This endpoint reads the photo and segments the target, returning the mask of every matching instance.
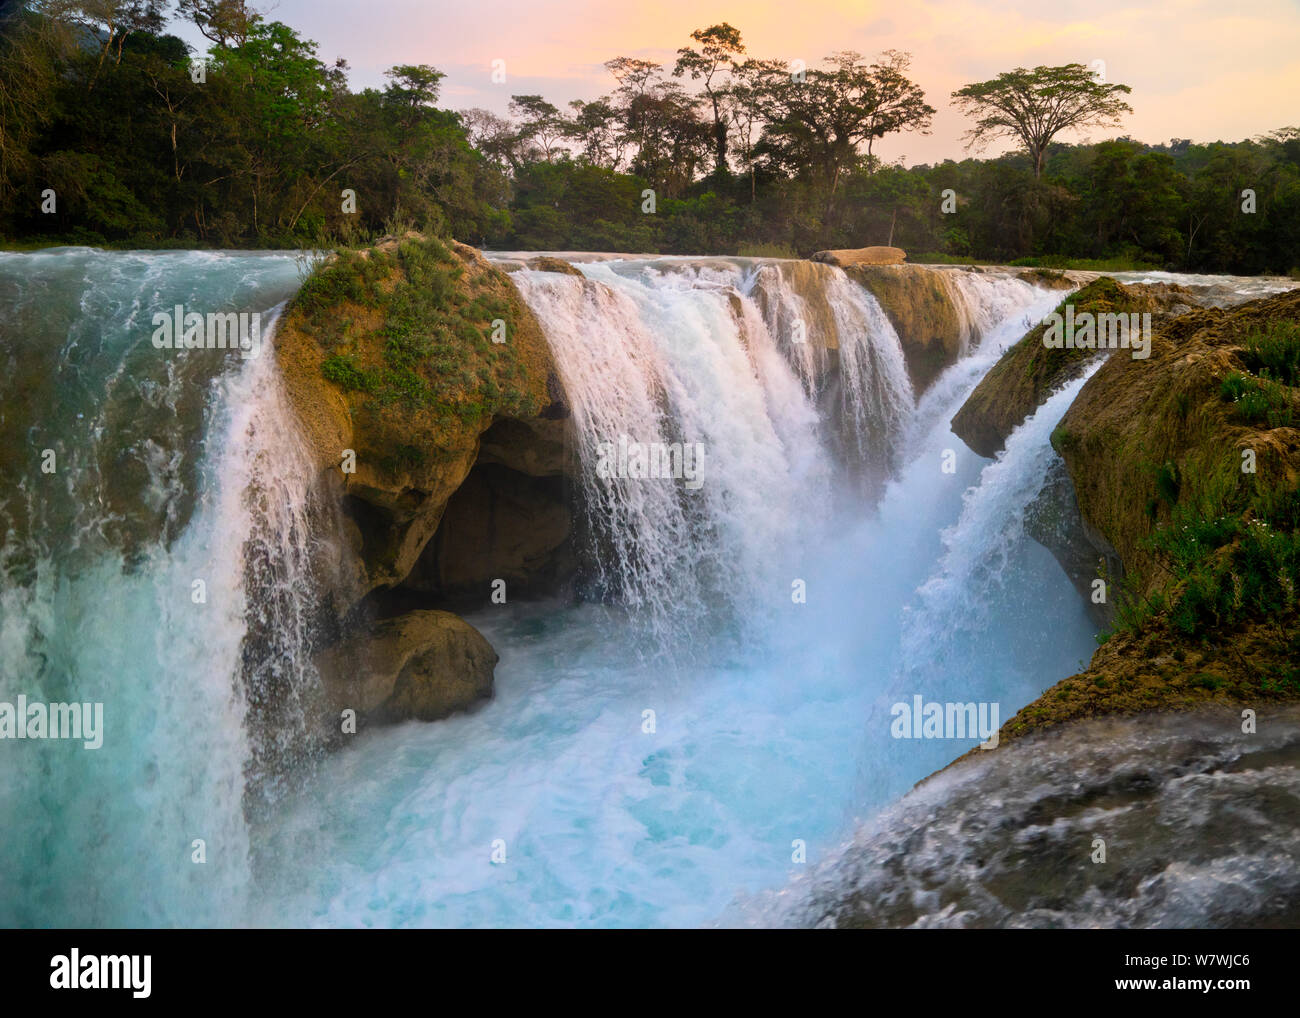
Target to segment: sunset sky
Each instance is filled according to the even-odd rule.
[[[871,57],[889,47],[913,54],[912,75],[938,110],[930,136],[896,134],[875,148],[884,158],[912,163],[963,157],[964,120],[948,103],[952,90],[1018,66],[1104,60],[1107,80],[1131,85],[1133,113],[1119,132],[1093,133],[1093,140],[1121,132],[1154,143],[1181,136],[1199,141],[1238,140],[1286,125],[1300,125],[1300,0],[1252,0],[1250,4],[1207,0],[1164,0],[1155,4],[1109,0],[892,0],[805,0],[801,2],[669,0],[641,3],[606,0],[369,0],[268,0],[256,5],[319,43],[322,59],[348,58],[353,88],[383,84],[382,70],[397,63],[429,63],[446,73],[442,104],[454,108],[482,106],[504,114],[511,94],[540,93],[560,107],[573,98],[589,99],[612,90],[614,83],[601,64],[618,54],[671,63],[693,29],[725,21],[741,29],[750,55],[814,62],[832,51],[853,48]],[[506,84],[490,82],[491,60],[506,60]]]

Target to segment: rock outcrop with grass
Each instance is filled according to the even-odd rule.
[[[334,601],[345,606],[335,640],[321,652],[322,674],[384,676],[384,696],[358,687],[356,710],[371,717],[434,717],[471,702],[491,686],[487,653],[461,653],[455,647],[474,644],[461,626],[396,615],[403,610],[486,604],[496,580],[562,581],[570,523],[563,488],[568,467],[567,409],[541,328],[507,277],[471,247],[410,234],[363,250],[337,252],[307,279],[277,328],[276,349],[286,386],[316,464],[321,495],[340,509],[344,586]],[[412,662],[438,661],[441,675],[420,664],[418,678],[403,679]],[[465,541],[481,542],[489,554],[468,557]]]
[[[1149,360],[1112,355],[1083,387],[1052,437],[1070,475],[1081,515],[1100,553],[1110,553],[1119,567],[1103,577],[1117,618],[1088,669],[1057,684],[1004,725],[1004,738],[1070,719],[1101,714],[1193,707],[1208,703],[1235,704],[1261,712],[1276,703],[1300,697],[1300,348],[1300,290],[1233,307],[1195,311],[1170,320],[1156,330]]]
[[[988,458],[996,455],[1012,432],[1061,386],[1080,376],[1096,357],[1106,355],[1109,351],[1094,349],[1047,348],[1043,342],[1048,323],[1040,322],[994,365],[953,418],[952,429],[975,453]],[[1055,312],[1064,316],[1067,304],[1072,305],[1074,317],[1088,314],[1097,319],[1104,315],[1151,313],[1154,318],[1189,309],[1196,301],[1187,290],[1166,284],[1127,286],[1105,276],[1092,282],[1063,300]]]

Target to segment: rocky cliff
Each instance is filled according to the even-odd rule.
[[[956,361],[974,339],[960,299],[946,273],[926,266],[852,262],[845,265],[844,271],[877,299],[894,327],[902,344],[913,386],[917,392],[924,390],[944,368]]]
[[[290,397],[314,457],[323,498],[337,505],[339,564],[332,574],[338,625],[323,644],[317,663],[334,709],[349,702],[362,716],[383,719],[440,717],[489,694],[495,653],[471,626],[438,608],[451,604],[486,605],[494,592],[547,591],[564,579],[570,523],[563,487],[569,463],[565,399],[540,327],[508,279],[475,249],[410,234],[364,250],[337,252],[309,276],[276,330],[276,352]]]
[[[1225,308],[1203,309],[1168,318],[1155,329],[1149,359],[1134,359],[1122,350],[1110,355],[1082,389],[1052,436],[1075,495],[1084,534],[1093,546],[1100,566],[1086,582],[1102,581],[1114,624],[1087,670],[1060,682],[1004,725],[1004,739],[1082,716],[1236,703],[1256,710],[1300,696],[1300,311],[1300,290]],[[1017,376],[1002,398],[1011,403],[1022,395]],[[1033,410],[1026,398],[1014,412]]]

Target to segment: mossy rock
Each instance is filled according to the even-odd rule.
[[[278,326],[275,344],[289,396],[302,422],[316,466],[369,509],[354,514],[361,529],[370,586],[397,584],[406,575],[436,527],[449,497],[461,485],[477,457],[479,436],[499,417],[533,418],[548,410],[556,390],[553,365],[541,328],[507,276],[473,248],[412,233],[363,250],[339,250],[307,279]],[[354,471],[343,469],[348,449],[354,454]]]
[[[843,270],[869,291],[880,304],[899,337],[914,390],[919,393],[929,386],[938,375],[963,354],[973,338],[959,307],[958,299],[945,271],[923,266],[904,265],[850,265]]]
[[[1300,431],[1289,422],[1300,418],[1300,289],[1225,309],[1198,310],[1166,321],[1155,331],[1149,360],[1110,357],[1081,390],[1052,438],[1072,478],[1082,518],[1122,559],[1126,582],[1107,591],[1117,609],[1117,622],[1084,672],[1055,685],[1004,725],[1003,741],[1042,727],[1103,714],[1188,709],[1214,704],[1259,710],[1270,704],[1300,699]],[[1238,375],[1274,385],[1294,417],[1256,419],[1231,399],[1224,380]]]
[[[1110,351],[1044,347],[1043,339],[1048,326],[1041,321],[1003,355],[968,398],[952,420],[953,431],[977,454],[991,458],[1000,451],[1009,435],[1061,386],[1080,376],[1093,359]],[[1169,308],[1192,302],[1190,294],[1181,288],[1128,286],[1103,276],[1064,299],[1055,311],[1064,316],[1067,304],[1073,305],[1075,318],[1084,313],[1095,315],[1150,312],[1157,316]]]

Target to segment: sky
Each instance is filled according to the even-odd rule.
[[[968,123],[950,103],[950,92],[1012,68],[1077,62],[1102,68],[1107,81],[1131,85],[1130,114],[1119,129],[1063,135],[1061,140],[1094,141],[1126,133],[1145,142],[1239,140],[1283,126],[1300,125],[1300,0],[1165,0],[1149,3],[1097,0],[812,0],[713,2],[709,0],[558,0],[254,0],[254,6],[319,43],[321,59],[347,58],[353,89],[384,85],[383,70],[399,63],[429,63],[445,73],[441,104],[456,109],[480,106],[505,114],[511,94],[539,93],[558,106],[610,92],[615,84],[602,63],[620,54],[672,64],[692,30],[725,21],[741,30],[749,55],[815,63],[831,52],[850,49],[871,57],[890,47],[912,53],[911,75],[937,109],[930,134],[893,134],[874,148],[884,159],[910,165],[969,155],[962,137]],[[506,82],[492,83],[492,61],[505,60]],[[203,42],[193,31],[177,31],[190,42]]]

